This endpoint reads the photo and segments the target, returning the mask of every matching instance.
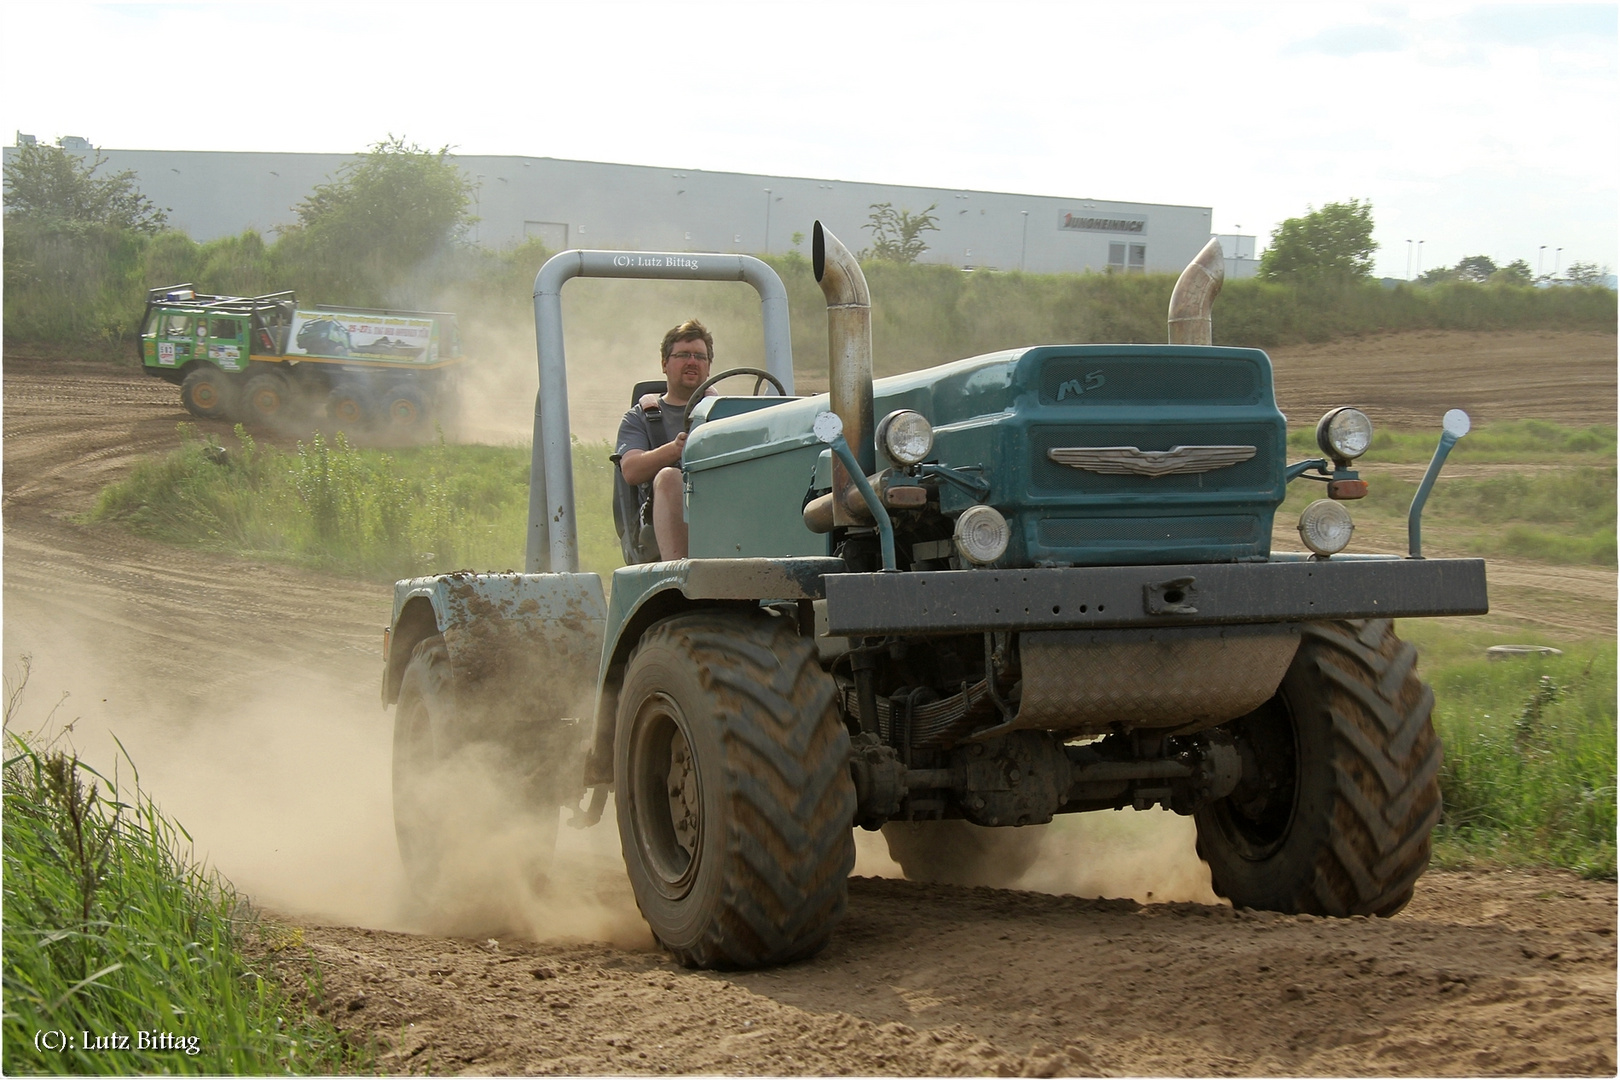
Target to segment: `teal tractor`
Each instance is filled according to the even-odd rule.
[[[829,304],[830,393],[794,397],[783,285],[765,264],[743,256],[571,251],[549,260],[535,281],[539,373],[526,573],[440,575],[397,583],[385,662],[382,702],[395,705],[396,830],[409,877],[426,894],[443,885],[474,793],[532,818],[523,854],[542,870],[563,804],[576,804],[573,825],[595,824],[611,790],[624,859],[639,907],[660,942],[688,966],[751,967],[801,959],[824,947],[845,909],[855,827],[880,829],[908,878],[1008,882],[1039,856],[1034,827],[1066,812],[1162,807],[1193,818],[1215,890],[1238,906],[1331,916],[1392,915],[1410,899],[1441,811],[1431,694],[1390,620],[1487,611],[1482,561],[1421,558],[1416,504],[1408,557],[1345,553],[1354,527],[1345,505],[1367,491],[1355,465],[1372,440],[1366,415],[1335,408],[1317,426],[1320,456],[1290,464],[1266,353],[1210,345],[1210,306],[1220,286],[1221,251],[1213,241],[1179,279],[1171,304],[1171,345],[1047,345],[984,355],[873,382],[868,288],[854,257],[817,223],[812,266]],[[606,598],[598,575],[578,571],[559,294],[575,275],[751,281],[761,293],[766,366],[786,394],[695,397],[683,460],[691,558],[617,569]],[[1290,482],[1324,487],[1298,523],[1304,552],[1272,551],[1273,519]],[[1451,413],[1431,474],[1467,424]],[[472,756],[495,770],[470,781],[449,764]]]

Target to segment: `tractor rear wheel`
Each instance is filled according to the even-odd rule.
[[[1045,826],[1004,827],[988,828],[958,818],[933,821],[889,821],[881,827],[891,858],[901,866],[907,880],[969,886],[1010,887],[1037,862],[1045,835]]]
[[[492,861],[514,866],[531,887],[541,885],[554,853],[563,785],[556,753],[535,753],[534,741],[498,737],[510,729],[490,725],[482,712],[458,692],[444,638],[436,635],[418,643],[404,672],[395,715],[392,792],[396,838],[408,880],[417,898],[441,910],[477,905],[480,896],[450,896],[451,890],[476,891],[478,877],[488,877]]]
[[[1266,705],[1231,724],[1243,761],[1243,776],[1232,794],[1197,811],[1198,852],[1211,868],[1214,891],[1241,907],[1332,916],[1396,914],[1407,902],[1430,857],[1430,834],[1442,811],[1438,777],[1443,748],[1431,725],[1433,691],[1416,677],[1416,648],[1399,640],[1388,620],[1306,624],[1298,651],[1276,695]]]
[[[834,682],[821,670],[815,649],[791,620],[761,612],[708,611],[679,616],[653,626],[630,657],[619,699],[615,751],[615,800],[623,853],[638,905],[657,938],[687,967],[746,968],[789,962],[815,954],[826,944],[846,908],[848,875],[854,864],[853,823],[856,796],[849,768],[849,739],[836,711]]]
[[[183,406],[194,416],[205,419],[232,419],[237,403],[237,386],[234,379],[211,364],[200,364],[187,374],[181,385],[181,398]]]

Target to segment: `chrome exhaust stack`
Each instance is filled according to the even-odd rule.
[[[818,221],[814,223],[812,251],[814,275],[825,296],[828,314],[830,406],[843,423],[843,435],[866,474],[873,472],[875,459],[874,442],[873,364],[870,293],[863,274],[853,254]],[[852,481],[844,465],[835,454],[833,461],[833,491],[840,496],[832,500],[835,526],[872,524],[851,514],[848,502],[860,503],[859,495],[849,498]]]
[[[1213,345],[1211,307],[1224,282],[1224,254],[1218,239],[1212,238],[1181,274],[1173,290],[1168,312],[1169,344]]]

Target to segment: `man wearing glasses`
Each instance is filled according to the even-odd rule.
[[[683,480],[679,462],[688,435],[681,429],[681,417],[692,395],[710,374],[713,352],[713,336],[698,320],[690,319],[666,332],[661,345],[661,365],[668,385],[663,396],[645,398],[625,414],[619,430],[613,457],[625,482],[635,488],[640,511],[636,521],[626,522],[626,556],[669,560],[687,557],[688,531],[683,512]],[[649,522],[657,550],[651,550],[645,535]]]

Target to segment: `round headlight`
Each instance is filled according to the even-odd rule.
[[[966,560],[976,565],[987,565],[996,561],[1004,554],[1010,541],[1011,529],[1005,517],[993,508],[985,505],[975,505],[967,509],[957,518],[953,539],[956,550]]]
[[[1318,423],[1316,434],[1319,448],[1330,457],[1343,461],[1353,460],[1363,455],[1370,446],[1372,437],[1372,425],[1370,420],[1362,411],[1352,408],[1340,408],[1327,412]]]
[[[1299,520],[1298,529],[1302,542],[1314,553],[1320,555],[1331,555],[1342,551],[1349,543],[1355,527],[1348,511],[1341,503],[1328,499],[1316,500],[1304,509]]]
[[[892,412],[884,417],[877,426],[876,441],[881,450],[895,463],[908,466],[920,463],[926,458],[932,448],[933,430],[927,419],[914,410],[901,409]]]

